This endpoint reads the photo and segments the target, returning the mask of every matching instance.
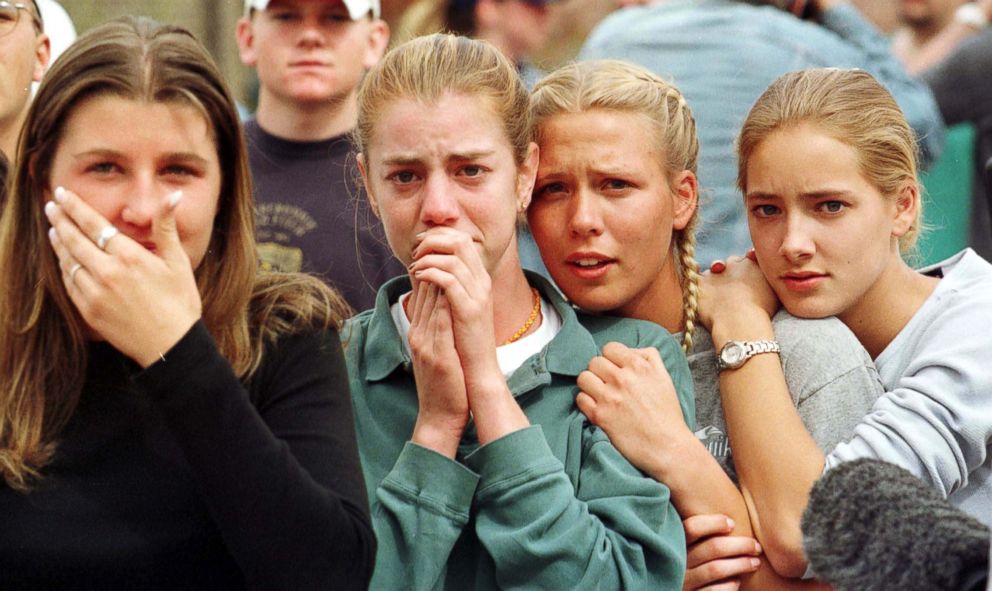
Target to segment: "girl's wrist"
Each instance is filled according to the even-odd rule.
[[[485,444],[500,438],[510,433],[530,426],[530,422],[504,383],[500,388],[469,390],[469,401],[480,444]]]
[[[451,459],[455,458],[467,420],[452,419],[444,420],[438,420],[424,417],[422,412],[418,417],[411,438],[412,442],[446,456]]]
[[[714,317],[710,332],[713,340],[714,346],[718,351],[728,340],[774,340],[774,334],[771,318],[766,310],[758,306],[745,307],[741,306],[727,313]]]
[[[677,480],[678,476],[684,472],[686,459],[696,448],[701,446],[701,442],[686,425],[685,428],[678,428],[671,430],[666,430],[665,434],[660,434],[658,440],[649,445],[656,451],[650,455],[648,460],[644,466],[639,466],[642,470],[654,479],[667,484],[671,481]]]

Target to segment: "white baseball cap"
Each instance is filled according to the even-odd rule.
[[[381,11],[380,4],[380,0],[341,0],[346,7],[352,20],[358,20],[366,15],[371,11],[374,18],[380,18]],[[252,9],[262,11],[266,9],[270,0],[245,0],[245,13],[248,14]]]

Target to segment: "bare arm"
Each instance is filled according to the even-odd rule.
[[[754,356],[738,369],[722,371],[720,379],[721,398],[742,491],[751,519],[752,526],[776,572],[789,577],[800,577],[806,570],[800,526],[801,514],[807,503],[809,490],[823,472],[824,456],[806,429],[793,404],[778,356],[772,353]],[[702,288],[701,319],[710,326],[715,347],[718,351],[728,340],[774,340],[770,316],[778,304],[756,265],[746,260],[732,263],[723,274],[705,276]]]
[[[689,549],[685,589],[695,589],[729,578],[740,577],[743,589],[807,589],[826,588],[813,581],[790,580],[779,575],[766,560],[755,566],[752,560],[762,549],[754,541],[748,508],[740,492],[713,457],[688,427],[681,413],[672,382],[655,350],[631,349],[617,343],[611,343],[603,348],[603,356],[591,360],[589,370],[580,375],[577,404],[592,422],[606,431],[614,445],[637,467],[669,487],[674,505],[684,518]]]

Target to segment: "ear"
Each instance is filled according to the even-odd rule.
[[[257,62],[257,54],[254,47],[254,39],[253,24],[250,18],[246,16],[239,19],[236,28],[236,38],[241,62],[248,66],[255,66]]]
[[[40,82],[49,65],[50,55],[50,40],[48,36],[43,33],[38,35],[35,51],[36,55],[36,60],[33,75],[33,81]]]
[[[363,153],[359,153],[357,156],[357,166],[361,174],[366,195],[369,201],[371,209],[376,217],[380,218],[378,204],[371,189],[368,172],[367,171],[367,165]]]
[[[518,168],[517,195],[517,212],[522,213],[526,212],[532,197],[539,163],[539,146],[532,141],[527,148],[527,152],[523,161]]]
[[[682,230],[687,226],[698,206],[698,182],[695,174],[688,170],[684,170],[677,175],[672,184],[673,214],[673,230]]]
[[[895,205],[892,232],[893,238],[900,238],[910,231],[913,227],[916,221],[918,212],[920,208],[920,193],[918,183],[912,180],[908,180],[904,184],[896,198],[894,204]]]
[[[363,65],[366,70],[370,69],[376,65],[381,59],[388,45],[390,37],[390,30],[388,25],[383,19],[372,19],[370,23],[370,27],[368,35],[368,46],[363,61]]]

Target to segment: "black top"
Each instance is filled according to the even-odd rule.
[[[0,481],[0,589],[252,589],[281,590],[366,588],[372,570],[375,548],[357,450],[346,372],[336,331],[286,336],[267,350],[261,367],[243,388],[200,321],[161,360],[144,370],[104,342],[91,345],[89,369],[79,406],[62,435],[54,462],[44,469],[44,478],[28,496],[13,491]]]
[[[346,135],[315,142],[300,142],[283,139],[266,133],[253,118],[245,126],[255,196],[258,250],[264,269],[313,273],[339,290],[349,304],[358,311],[373,307],[377,290],[386,280],[406,272],[403,266],[393,257],[380,222],[372,213],[362,187],[352,144]]]

